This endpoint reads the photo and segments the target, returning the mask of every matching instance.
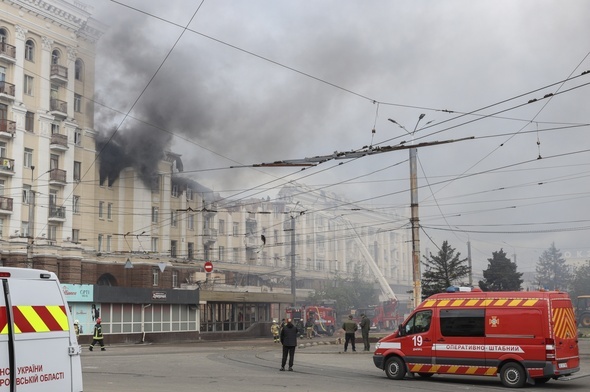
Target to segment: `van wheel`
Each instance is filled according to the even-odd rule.
[[[523,367],[519,364],[515,362],[509,362],[502,366],[500,373],[500,377],[502,382],[504,386],[509,387],[516,388],[520,388],[524,386],[526,382],[526,375]]]
[[[590,327],[590,314],[583,314],[581,317],[580,323],[582,326],[583,327]]]
[[[334,327],[329,327],[328,330],[328,336],[333,336],[334,332]]]
[[[405,363],[401,358],[397,357],[390,357],[386,362],[384,370],[386,374],[389,379],[400,380],[404,378],[406,372]]]

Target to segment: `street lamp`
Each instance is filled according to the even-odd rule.
[[[413,282],[413,304],[415,309],[420,304],[422,295],[421,284],[420,251],[419,228],[418,199],[417,172],[417,165],[416,161],[417,153],[417,148],[411,146],[409,149],[410,173],[411,203],[411,217],[410,221],[412,230],[412,260]],[[414,135],[420,122],[425,116],[425,114],[420,114],[413,131],[411,133],[402,125],[392,119],[387,119],[403,129],[412,136],[412,145],[414,140]]]

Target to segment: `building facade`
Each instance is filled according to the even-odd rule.
[[[368,280],[375,279],[373,264],[403,300],[412,280],[410,244],[407,220],[394,213],[377,212],[355,204],[344,214],[335,207],[343,204],[337,195],[314,191],[301,185],[284,186],[277,198],[228,200],[182,174],[181,156],[169,151],[158,164],[149,184],[132,168],[123,169],[115,179],[101,178],[101,151],[98,147],[94,121],[95,60],[96,44],[106,27],[92,18],[92,7],[77,0],[15,1],[0,2],[0,196],[0,263],[5,266],[46,269],[57,273],[61,281],[68,284],[110,286],[144,289],[199,289],[209,293],[200,297],[215,303],[215,292],[258,292],[264,294],[289,294],[294,280],[298,299],[304,301],[310,291],[321,288],[337,275],[351,275],[359,266]],[[272,306],[255,312],[269,320],[278,316]],[[201,323],[217,311],[202,304]],[[213,262],[213,272],[204,271],[205,261]],[[244,295],[237,294],[233,302],[243,302]],[[237,306],[231,313],[233,319],[241,312]],[[286,296],[276,302],[284,305]]]

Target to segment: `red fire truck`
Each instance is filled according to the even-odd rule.
[[[292,319],[295,324],[300,320],[304,326],[309,318],[313,318],[315,326],[316,333],[321,334],[325,334],[329,336],[333,335],[336,329],[336,313],[334,309],[330,307],[312,305],[297,307],[288,307],[286,310],[286,317]]]
[[[399,323],[403,320],[403,316],[399,315],[398,310],[398,303],[396,298],[381,302],[379,305],[371,306],[364,308],[360,308],[355,311],[355,321],[360,322],[361,318],[361,314],[365,314],[371,321],[371,328],[378,331],[382,329],[392,330],[396,328]]]

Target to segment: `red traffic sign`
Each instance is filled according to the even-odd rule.
[[[210,271],[211,273],[213,269],[213,265],[212,262],[208,261],[206,263],[205,261],[204,267],[205,271],[209,273]]]

